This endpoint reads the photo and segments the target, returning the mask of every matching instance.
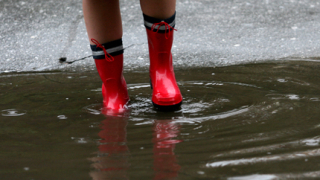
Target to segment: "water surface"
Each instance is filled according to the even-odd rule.
[[[285,61],[212,68],[177,69],[175,74],[184,97],[184,102],[180,110],[175,112],[158,112],[151,107],[151,93],[147,70],[125,72],[130,98],[129,110],[121,114],[105,115],[101,113],[101,82],[96,72],[53,72],[6,74],[0,74],[0,139],[1,143],[0,154],[0,179],[158,179],[229,179],[233,180],[244,179],[261,179],[265,180],[284,179],[311,179],[320,177],[320,121],[319,117],[320,95],[319,62],[315,61]]]

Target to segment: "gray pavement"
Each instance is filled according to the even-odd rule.
[[[269,60],[309,58],[315,58],[320,56],[320,2],[313,0],[188,0],[177,0],[177,21],[173,51],[175,67],[220,66]],[[94,69],[93,59],[89,58],[66,65],[59,64],[58,58],[66,56],[69,61],[82,58],[90,55],[89,43],[87,39],[80,0],[0,0],[0,73],[16,71],[38,71],[63,69],[80,70]],[[123,38],[125,49],[125,68],[130,69],[143,68],[148,67],[148,60],[147,41],[140,8],[138,0],[121,0],[121,9],[123,17],[124,34]]]

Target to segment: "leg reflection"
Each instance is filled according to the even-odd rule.
[[[95,180],[124,179],[128,179],[126,172],[129,167],[128,157],[129,155],[129,150],[127,146],[126,131],[127,119],[123,117],[107,117],[101,124],[101,128],[102,130],[98,133],[101,139],[99,142],[99,147],[98,156],[89,159],[94,162],[92,166],[97,170],[90,172],[90,176]]]
[[[174,179],[176,178],[181,167],[180,166],[177,162],[177,159],[174,153],[174,149],[176,144],[181,142],[183,140],[179,140],[173,139],[178,136],[179,131],[179,127],[171,121],[169,120],[159,120],[155,122],[154,127],[153,141],[154,145],[153,151],[154,155],[154,168],[153,168],[155,173],[154,180],[167,179]]]

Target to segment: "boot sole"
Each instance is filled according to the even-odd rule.
[[[180,110],[180,109],[182,102],[182,100],[180,103],[173,105],[167,106],[159,105],[155,103],[152,101],[152,103],[156,110],[163,111],[173,111]],[[153,88],[153,86],[151,82],[151,78],[149,79],[150,81],[150,86],[152,90]]]
[[[174,105],[166,106],[156,104],[152,101],[154,108],[159,111],[173,111],[180,110],[181,108],[182,101],[179,103]]]

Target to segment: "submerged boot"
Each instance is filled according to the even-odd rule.
[[[157,109],[164,110],[173,110],[177,109],[181,106],[182,100],[182,96],[176,81],[172,63],[172,55],[171,51],[173,40],[175,20],[175,14],[171,17],[167,19],[163,20],[151,17],[144,14],[145,25],[147,33],[149,50],[150,64],[150,76],[151,88],[153,89],[152,100],[153,104]]]
[[[104,108],[109,109],[116,110],[114,111],[124,110],[126,105],[129,100],[129,98],[127,90],[127,86],[125,80],[123,76],[123,52],[122,39],[117,40],[103,44],[100,44],[95,38],[90,40],[96,45],[91,45],[91,47],[97,70],[103,83],[102,86],[103,104]]]

